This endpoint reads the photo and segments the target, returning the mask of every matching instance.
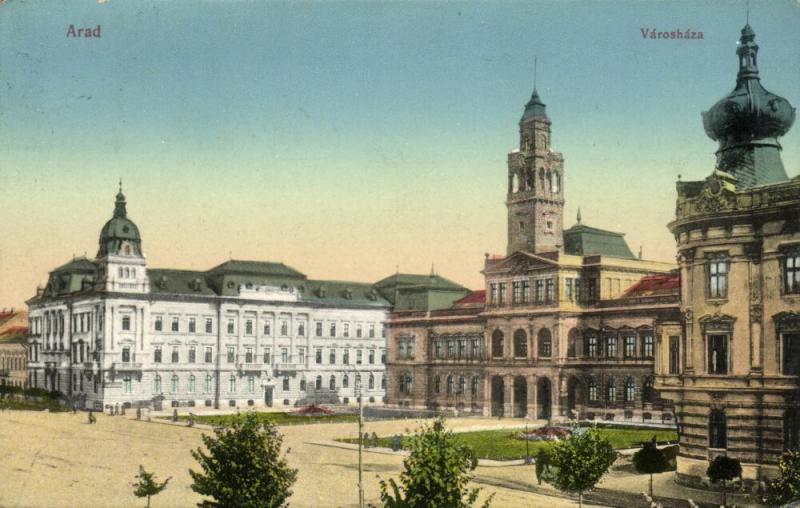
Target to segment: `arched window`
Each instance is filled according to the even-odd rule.
[[[153,391],[157,394],[162,392],[162,380],[161,376],[157,374],[154,379]]]
[[[546,190],[545,183],[545,173],[544,169],[540,168],[539,173],[540,185],[540,189],[544,190],[545,188]]]
[[[548,358],[552,356],[552,339],[550,331],[546,328],[541,328],[538,334],[538,356]]]
[[[615,381],[612,377],[608,380],[607,387],[606,400],[609,402],[616,402],[616,390]]]
[[[588,390],[588,400],[591,402],[596,402],[598,399],[598,388],[597,383],[594,377],[590,377],[587,382]]]
[[[205,379],[204,392],[205,393],[207,394],[211,392],[213,379],[211,374],[207,374]]]
[[[642,394],[642,398],[643,402],[652,403],[655,397],[654,385],[653,376],[648,376],[643,380]]]
[[[124,268],[124,276],[125,278],[129,278],[130,276],[130,272],[128,267]]]
[[[137,269],[133,268],[131,270],[131,275],[134,279],[136,276],[136,270]]]
[[[306,391],[306,381],[305,379],[301,379],[299,385],[300,392],[301,391]]]
[[[498,329],[493,332],[492,337],[492,357],[499,358],[503,356],[503,345],[504,337],[503,332]]]
[[[368,389],[370,390],[374,390],[375,386],[375,378],[373,374],[371,372],[368,379]]]
[[[458,386],[458,394],[464,394],[466,381],[464,376],[463,375],[459,377]]]
[[[553,172],[552,192],[557,194],[560,190],[560,176],[558,172]]]
[[[188,390],[190,393],[194,393],[196,388],[196,379],[195,375],[191,374],[189,377]]]
[[[178,374],[173,374],[171,378],[171,391],[172,393],[176,393],[178,391],[178,387],[179,379],[177,375]]]
[[[322,377],[320,376],[316,376],[315,383],[315,389],[317,390],[321,390],[322,388]]]
[[[233,374],[231,374],[229,380],[229,392],[231,393],[235,393],[236,391],[236,376]]]
[[[381,379],[381,388],[384,390],[386,390],[387,386],[387,382],[386,375],[384,375]]]
[[[548,184],[547,188],[551,190],[552,190],[553,186],[552,177],[552,173],[548,170],[546,174],[547,176],[547,184]]]
[[[475,397],[478,393],[479,389],[480,378],[477,376],[473,376],[471,380],[471,395]]]
[[[723,410],[712,410],[709,419],[709,448],[719,449],[723,449],[727,448],[727,433],[726,416]]]
[[[528,167],[527,174],[527,186],[528,190],[534,190],[535,188],[535,174],[533,169],[529,168]]]
[[[118,276],[119,278],[123,278],[124,276],[124,272],[122,267],[119,267],[118,270]]]
[[[329,389],[331,390],[335,390],[336,388],[336,380],[334,375],[331,375],[329,381]]]
[[[521,328],[514,331],[514,356],[519,358],[523,358],[527,357],[528,353],[527,348],[527,335],[525,331]]]
[[[518,192],[520,189],[520,184],[519,177],[517,173],[512,174],[512,190],[511,188],[512,193]]]
[[[349,388],[349,376],[346,374],[344,374],[342,380],[342,387],[345,388]]]
[[[635,382],[632,377],[628,377],[625,383],[625,402],[633,402],[635,399]]]
[[[447,378],[447,395],[449,396],[453,394],[454,384],[453,380],[452,375],[448,375]]]
[[[434,376],[434,393],[439,394],[441,390],[441,380],[439,375]]]
[[[567,358],[576,358],[578,355],[578,345],[580,341],[580,333],[577,328],[573,328],[568,332],[568,337]]]

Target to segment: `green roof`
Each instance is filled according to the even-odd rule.
[[[209,274],[217,275],[221,273],[243,275],[273,276],[301,278],[307,278],[304,274],[282,263],[258,261],[236,260],[230,260],[215,267],[209,270]]]
[[[153,294],[179,294],[211,296],[217,294],[214,290],[208,286],[206,279],[206,273],[200,271],[165,269],[148,269],[147,272],[150,283],[150,292]]]
[[[450,280],[438,275],[404,274],[398,273],[382,279],[374,285],[379,288],[412,287],[411,286],[428,289],[447,289],[462,290],[466,288]]]
[[[624,238],[624,234],[595,228],[578,223],[564,232],[564,251],[568,254],[583,256],[594,255],[599,255],[622,258],[635,258]]]
[[[69,262],[62,265],[52,271],[52,272],[89,273],[94,273],[96,270],[96,266],[95,262],[84,257],[77,257],[79,258],[74,258]]]
[[[327,305],[343,306],[354,305],[364,305],[380,307],[389,307],[389,303],[376,289],[374,285],[368,283],[344,281],[308,280],[302,283],[301,300],[307,302],[323,303]]]

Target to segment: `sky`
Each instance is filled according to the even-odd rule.
[[[122,178],[130,218],[139,226],[149,267],[205,270],[231,258],[282,261],[314,278],[375,281],[397,271],[427,273],[431,270],[472,288],[481,288],[484,253],[506,252],[506,154],[518,146],[518,122],[535,82],[552,122],[552,147],[565,157],[565,227],[572,226],[578,206],[585,224],[625,233],[631,249],[651,259],[674,261],[675,245],[666,225],[674,215],[676,179],[704,179],[714,168],[716,144],[703,132],[701,114],[733,88],[737,69],[736,43],[746,19],[745,1],[440,2],[60,1],[5,0],[0,11],[0,307],[24,305],[51,270],[79,255],[95,256],[100,229],[111,216],[118,182]],[[750,21],[757,35],[762,85],[798,106],[800,97],[800,1],[751,2]],[[800,127],[783,137],[783,160],[790,178],[800,173]],[[702,31],[703,39],[671,40],[642,38],[642,29]],[[100,38],[67,38],[68,26],[101,28]]]

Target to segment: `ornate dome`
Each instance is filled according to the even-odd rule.
[[[110,254],[135,255],[141,256],[141,240],[138,228],[131,220],[127,218],[126,205],[126,201],[120,184],[120,189],[116,197],[115,207],[113,216],[102,228],[99,240],[99,248],[97,256],[99,258]]]
[[[524,121],[531,118],[547,118],[545,104],[541,100],[535,87],[530,100],[526,105],[521,121]]]
[[[742,30],[737,53],[739,57],[739,70],[735,89],[711,107],[708,111],[703,113],[703,120],[705,131],[710,138],[720,143],[720,151],[735,146],[750,144],[771,145],[780,147],[777,138],[785,134],[791,127],[795,118],[795,110],[787,100],[764,89],[761,85],[757,65],[758,46],[754,41],[756,35],[748,23]]]

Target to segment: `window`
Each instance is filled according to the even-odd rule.
[[[708,374],[726,374],[728,371],[727,349],[728,337],[727,335],[707,335],[708,353]]]
[[[726,254],[721,254],[710,257],[708,264],[708,289],[710,298],[723,298],[727,297],[728,267],[728,259]]]
[[[552,356],[552,339],[550,331],[546,328],[542,328],[538,334],[538,356],[548,358]]]
[[[447,378],[447,395],[450,396],[453,394],[454,384],[452,375],[448,375]]]
[[[234,363],[235,361],[235,347],[233,346],[228,346],[227,349],[227,363]]]
[[[212,363],[212,346],[207,346],[209,347],[205,347],[204,354],[204,359],[205,363]]]
[[[632,358],[636,356],[636,337],[632,335],[624,336],[624,358]]]
[[[784,275],[784,291],[788,294],[796,294],[800,293],[800,248],[787,252],[783,261]]]
[[[284,377],[282,381],[282,390],[286,392],[287,391],[289,391],[290,387],[289,377]]]
[[[316,378],[315,383],[315,389],[317,390],[321,390],[322,388],[322,377],[318,375]]]
[[[122,362],[124,363],[128,363],[131,361],[130,358],[130,347],[123,347],[122,350]]]
[[[305,392],[306,390],[306,381],[305,379],[301,379],[299,385],[299,390]]]
[[[248,335],[252,335],[253,333],[253,322],[250,318],[245,321],[245,334]]]
[[[625,387],[625,402],[635,402],[635,383],[634,378],[630,377],[626,380]]]
[[[522,292],[522,281],[512,281],[512,304],[518,304],[523,303]]]
[[[162,361],[162,350],[161,346],[156,346],[154,350],[154,357],[153,359],[154,363],[161,363]]]
[[[459,377],[457,388],[457,393],[463,395],[465,391],[466,381],[464,375],[460,376]]]
[[[230,334],[234,334],[235,332],[235,320],[233,319],[228,319],[227,324],[227,333]]]
[[[363,362],[363,351],[360,349],[359,348],[356,352],[356,363],[357,365],[361,365]]]
[[[315,334],[317,337],[321,337],[322,335],[323,326],[322,322],[316,322],[315,325]]]
[[[334,349],[330,349],[329,352],[329,364],[333,364],[332,365],[336,363],[336,350]]]
[[[573,279],[571,278],[566,278],[565,281],[565,296],[567,300],[572,301],[573,301],[574,297],[573,288]]]
[[[162,392],[162,387],[161,380],[162,382],[161,376],[157,374],[154,378],[153,391],[158,394]]]
[[[271,365],[271,349],[269,348],[265,348],[263,354],[263,363],[267,365]]]
[[[249,364],[254,362],[253,361],[253,349],[252,347],[248,347],[246,348],[245,357],[245,363]]]
[[[343,336],[345,337],[349,337],[350,326],[349,323],[345,323],[343,326]]]
[[[545,280],[545,301],[549,303],[554,301],[554,280],[551,278]]]
[[[173,374],[171,378],[171,393],[175,393],[178,392],[179,383],[179,379],[177,374]]]
[[[479,338],[474,338],[472,342],[472,354],[473,358],[481,358],[482,353],[481,349],[481,339]]]
[[[800,334],[794,333],[782,333],[783,341],[783,366],[782,373],[785,375],[800,375]]]
[[[255,380],[253,375],[249,375],[248,378],[248,392],[250,393],[254,393],[255,391]]]
[[[271,335],[271,322],[268,320],[264,322],[263,327],[263,335],[267,336]]]
[[[211,393],[212,389],[213,379],[211,374],[207,374],[205,378],[204,389],[204,393],[209,394],[207,393]]]
[[[316,349],[315,354],[315,363],[318,364],[322,364],[322,349]]]
[[[171,353],[171,363],[178,363],[179,361],[179,351],[178,347],[173,347]]]
[[[154,330],[157,331],[162,331],[163,327],[163,320],[161,316],[159,316],[155,318],[154,325]]]
[[[368,363],[370,364],[374,364],[375,362],[375,350],[369,350],[368,353]]]
[[[727,433],[726,416],[723,410],[713,410],[710,412],[709,423],[709,448],[718,449],[723,449],[727,448]]]
[[[596,402],[598,399],[598,389],[596,380],[594,378],[590,378],[588,382],[588,400],[591,402]]]
[[[371,372],[368,379],[368,389],[370,390],[374,390],[375,388],[375,378],[373,374]]]
[[[335,323],[331,323],[330,326],[330,337],[335,337],[336,335],[336,325]]]
[[[347,349],[345,349],[342,356],[342,360],[343,364],[348,365],[349,365],[349,350]]]
[[[496,283],[491,283],[490,286],[490,296],[489,303],[492,305],[497,305],[498,303],[498,284]]]
[[[349,387],[349,378],[347,374],[344,374],[342,380],[342,387],[346,389]]]
[[[605,337],[606,341],[606,357],[612,358],[616,357],[617,353],[617,337],[614,335],[610,335]]]
[[[234,374],[231,374],[229,378],[229,392],[231,393],[235,393],[236,391],[236,378]]]
[[[479,391],[479,386],[480,380],[477,376],[473,376],[471,379],[471,394],[473,397],[477,395]]]
[[[447,342],[447,354],[448,358],[454,358],[455,356],[455,340],[451,339],[450,338]]]
[[[381,364],[386,364],[386,351],[385,349],[381,349]]]
[[[178,332],[179,330],[179,319],[178,317],[174,317],[172,318],[171,327],[171,331],[174,332]]]
[[[502,305],[501,306],[505,304],[506,296],[506,283],[499,283],[498,290],[498,305]]]
[[[305,336],[305,323],[302,323],[302,322],[298,324],[298,336]]]
[[[302,347],[298,348],[298,363],[302,365],[305,365],[306,361],[306,349]]]
[[[669,371],[669,374],[679,374],[679,336],[669,336],[669,363],[668,367]]]
[[[284,347],[282,348],[281,349],[281,363],[285,363],[284,364],[289,362],[289,355],[288,348]]]
[[[797,408],[790,408],[785,411],[784,416],[784,437],[783,450],[797,450],[800,446],[800,410]]]
[[[362,325],[361,324],[357,324],[356,327],[356,336],[357,338],[361,338],[363,333]]]
[[[646,332],[643,336],[643,356],[646,358],[654,358],[654,341],[653,336],[650,332]]]
[[[196,331],[196,319],[192,317],[193,318],[189,318],[188,323],[188,329],[189,333],[195,333]]]
[[[368,334],[369,338],[374,338],[375,336],[375,324],[369,324],[369,329]]]
[[[281,327],[280,332],[282,336],[287,336],[288,334],[288,321],[284,320],[281,323]]]
[[[195,375],[191,374],[189,377],[188,386],[188,392],[190,393],[194,393],[196,389],[196,379]]]
[[[443,346],[443,340],[441,339],[437,339],[434,344],[435,352],[435,357],[438,358],[442,358]]]
[[[594,302],[597,298],[597,280],[593,278],[589,278],[586,283],[587,287],[586,289],[588,302]]]
[[[434,393],[439,394],[441,391],[441,379],[439,375],[434,376]]]
[[[527,357],[528,353],[527,348],[527,336],[526,332],[522,329],[517,329],[514,333],[514,356],[518,358],[523,358]]]
[[[534,298],[536,303],[542,303],[543,299],[543,295],[544,281],[541,279],[537,279],[535,282],[535,291]]]
[[[492,335],[492,357],[499,358],[503,356],[503,345],[504,337],[503,333],[499,330],[495,330]]]
[[[213,322],[211,318],[206,318],[205,323],[205,332],[208,334],[212,333],[213,329]]]
[[[130,331],[131,329],[131,318],[128,316],[123,316],[121,325],[123,331]]]
[[[608,402],[612,402],[616,401],[616,391],[615,382],[613,378],[609,380],[607,386],[607,400]]]
[[[329,381],[329,389],[333,391],[334,390],[336,389],[336,380],[334,375],[331,375]]]
[[[123,389],[124,393],[132,393],[132,383],[131,378],[130,376],[127,376],[123,377]]]
[[[195,363],[196,361],[196,347],[194,346],[190,346],[189,351],[189,363]]]

